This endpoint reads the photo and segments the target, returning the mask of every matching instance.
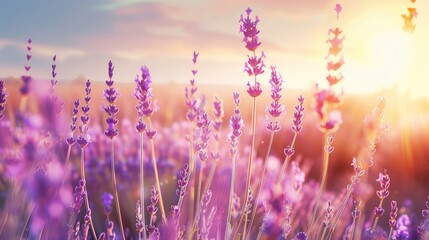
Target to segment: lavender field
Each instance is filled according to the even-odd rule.
[[[330,25],[326,25],[324,55],[320,55],[323,71],[311,89],[289,85],[288,69],[270,59],[270,51],[264,52],[265,44],[269,50],[275,49],[270,41],[264,42],[264,20],[279,16],[259,14],[258,8],[245,8],[235,14],[235,48],[241,48],[241,65],[229,64],[240,69],[241,80],[203,81],[208,64],[216,68],[212,60],[204,60],[205,52],[197,50],[187,52],[186,82],[159,82],[151,66],[161,64],[149,61],[134,69],[135,79],[119,80],[116,74],[124,64],[115,64],[115,57],[102,63],[103,80],[81,76],[74,80],[61,80],[61,50],[49,57],[50,64],[41,68],[38,54],[45,54],[34,38],[23,39],[18,45],[25,53],[20,62],[22,75],[0,78],[0,239],[215,239],[429,239],[429,99],[413,90],[415,84],[403,89],[404,80],[369,91],[348,91],[344,89],[349,77],[344,69],[356,60],[348,62],[347,37],[356,29],[342,27],[342,17],[348,13],[341,3],[329,4]],[[404,4],[399,33],[416,39],[425,22],[416,24],[419,8],[425,8],[412,0]],[[176,67],[165,63],[162,74],[177,78]],[[6,64],[1,69],[0,76],[6,76],[13,67]],[[9,42],[0,34],[0,52]],[[36,75],[44,69],[50,74],[49,79]],[[390,61],[387,57],[377,57],[377,61]],[[398,66],[388,65],[393,73]],[[215,71],[228,71],[229,66]],[[415,85],[424,89],[426,85]]]

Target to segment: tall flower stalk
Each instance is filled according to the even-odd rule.
[[[188,229],[192,228],[194,213],[195,189],[195,174],[196,166],[194,145],[195,135],[194,137],[195,124],[196,118],[198,114],[199,105],[200,103],[195,95],[196,95],[197,88],[195,85],[195,81],[198,70],[194,68],[191,70],[193,77],[190,81],[191,87],[185,89],[186,107],[187,105],[188,109],[186,116],[189,124],[189,133],[187,138],[189,145],[189,182],[190,188],[189,205],[188,209],[189,211],[188,215],[191,220],[187,221],[189,222]],[[199,53],[194,51],[192,61],[195,67],[197,62]],[[188,237],[189,239],[193,231],[187,231]]]
[[[7,95],[6,91],[5,84],[4,80],[0,80],[0,119],[1,121],[4,116],[4,112],[6,108],[6,99]]]
[[[141,118],[141,120],[139,123],[141,131],[145,130],[146,134],[149,139],[151,151],[151,158],[154,172],[155,176],[155,181],[157,190],[159,197],[159,203],[163,222],[166,223],[167,222],[161,188],[159,179],[159,175],[157,165],[155,153],[155,149],[154,138],[156,134],[156,130],[152,127],[151,117],[154,112],[157,111],[157,107],[155,103],[152,103],[152,99],[153,97],[152,93],[152,89],[150,85],[152,83],[151,76],[149,70],[145,65],[141,69],[141,79],[135,79],[139,89],[136,96],[140,103],[137,108],[138,114],[145,117],[147,121],[146,125]]]
[[[266,127],[269,132],[270,130],[270,137],[266,155],[264,160],[264,164],[256,197],[255,202],[249,224],[249,230],[250,232],[255,217],[262,188],[264,183],[265,173],[267,167],[269,154],[270,154],[275,133],[281,130],[280,124],[278,120],[279,117],[286,112],[284,105],[280,103],[282,86],[282,84],[284,81],[280,74],[277,71],[276,66],[271,66],[271,77],[269,81],[271,88],[271,94],[272,102],[268,104],[267,109],[267,113]]]
[[[376,192],[376,193],[380,200],[379,204],[376,208],[375,206],[374,210],[375,217],[371,230],[372,233],[376,228],[379,218],[383,215],[385,210],[384,209],[382,205],[384,200],[389,194],[388,187],[389,189],[390,183],[390,178],[385,169],[384,173],[379,173],[379,177],[376,181],[380,183],[381,189],[377,191]]]
[[[207,151],[208,146],[208,142],[210,139],[211,129],[210,131],[211,122],[210,118],[204,110],[200,108],[196,121],[198,129],[197,130],[198,141],[194,140],[195,144],[194,148],[197,153],[198,151],[198,156],[200,161],[200,165],[198,181],[196,200],[197,203],[199,203],[201,198],[202,184],[203,177],[206,161],[209,157],[208,150]],[[196,210],[194,222],[194,226],[198,221],[200,216],[201,206],[202,205],[198,204]]]
[[[231,173],[230,190],[228,199],[227,217],[226,222],[225,235],[225,239],[230,239],[230,236],[232,228],[231,218],[233,202],[234,194],[235,179],[236,157],[239,143],[238,139],[241,135],[244,124],[239,107],[240,101],[240,95],[237,93],[233,93],[234,102],[235,106],[234,113],[231,117],[229,127],[230,125],[230,132],[228,136],[228,139],[230,143],[230,148],[229,153],[231,160]]]
[[[396,224],[396,220],[398,212],[397,202],[395,201],[391,201],[391,209],[389,223],[390,229],[389,231],[388,240],[390,240],[392,236],[393,230],[395,228]]]
[[[134,94],[138,101],[136,108],[138,116],[138,122],[136,126],[136,129],[139,134],[139,142],[140,140],[139,149],[139,153],[140,165],[139,172],[140,194],[140,201],[138,211],[141,211],[136,215],[140,216],[139,223],[143,227],[139,227],[139,239],[146,239],[146,229],[144,209],[145,209],[144,196],[144,144],[144,133],[147,127],[146,123],[144,121],[145,114],[144,109],[145,101],[145,91],[147,91],[147,86],[144,81],[139,79],[137,75],[135,80],[136,84],[136,88]]]
[[[67,151],[65,163],[63,176],[61,182],[60,188],[63,186],[66,174],[67,174],[67,170],[70,158],[72,146],[76,143],[76,139],[74,135],[77,126],[76,125],[78,118],[78,112],[80,103],[78,99],[74,101],[73,106],[71,122],[70,127],[69,137],[67,137],[66,142],[68,146]]]
[[[211,157],[213,161],[206,183],[203,189],[203,192],[207,192],[207,191],[210,187],[212,183],[213,178],[215,174],[217,166],[221,157],[221,154],[219,150],[220,144],[221,131],[224,114],[223,107],[223,102],[221,98],[215,94],[213,104],[213,111],[214,119],[212,123],[214,131],[213,136],[215,143],[215,150],[211,153]]]
[[[328,89],[322,89],[317,87],[316,92],[314,95],[314,110],[320,121],[320,130],[325,133],[324,136],[325,141],[322,174],[320,186],[316,197],[316,201],[313,210],[313,214],[309,228],[309,237],[311,238],[314,230],[313,225],[317,214],[321,196],[326,184],[327,174],[329,165],[330,153],[334,150],[331,146],[333,138],[331,134],[338,130],[339,126],[342,122],[341,112],[335,109],[336,105],[341,102],[342,93],[337,90],[338,84],[343,78],[341,68],[344,63],[344,58],[342,54],[344,36],[341,30],[337,27],[334,29],[329,29],[327,42],[329,46],[329,51],[326,58],[328,75],[326,77],[328,84]],[[337,20],[342,9],[341,5],[337,3],[335,10],[337,14]]]
[[[254,78],[253,83],[249,81],[247,84],[248,88],[247,91],[252,100],[252,113],[250,130],[251,142],[247,171],[247,175],[245,188],[245,195],[242,216],[239,225],[239,227],[244,217],[248,218],[246,213],[245,215],[246,208],[248,204],[250,183],[251,179],[252,161],[253,163],[255,149],[256,123],[256,112],[257,98],[262,92],[257,76],[261,74],[265,71],[265,65],[263,61],[265,57],[264,52],[261,52],[260,56],[257,57],[256,50],[261,44],[258,35],[260,31],[256,28],[259,22],[259,18],[256,16],[254,20],[250,17],[252,10],[248,7],[246,10],[246,16],[241,15],[239,22],[240,22],[240,32],[243,33],[243,40],[245,43],[245,47],[253,54],[248,56],[248,59],[245,63],[245,68],[244,70],[249,76]],[[247,234],[243,231],[243,240]]]
[[[91,83],[88,79],[85,85],[86,85],[85,92],[86,94],[84,99],[85,101],[85,105],[81,107],[82,112],[81,119],[82,124],[79,127],[80,134],[76,141],[80,145],[81,149],[81,177],[83,182],[86,182],[85,177],[85,149],[91,141],[91,137],[88,131],[89,129],[89,121],[90,119],[89,114],[90,108],[89,104],[91,100],[91,95],[90,97],[91,89]],[[86,191],[85,198],[85,203],[87,211],[91,211],[88,195],[88,191]],[[89,216],[90,219],[91,231],[94,238],[97,239],[97,236],[93,224],[92,218],[93,217]]]
[[[112,63],[113,62],[109,61],[108,66],[108,70],[109,80],[105,81],[108,88],[104,90],[103,97],[108,101],[108,105],[103,107],[104,110],[108,115],[105,121],[107,125],[107,128],[104,133],[110,139],[111,147],[111,159],[112,179],[114,195],[119,224],[123,240],[125,238],[125,234],[122,219],[121,213],[120,204],[118,193],[115,165],[114,142],[114,138],[118,135],[119,131],[116,127],[119,121],[116,116],[119,110],[115,104],[115,102],[119,94],[117,90],[113,88],[114,81],[112,77],[114,68]]]
[[[302,121],[304,114],[304,109],[305,111],[304,104],[305,98],[302,96],[298,96],[298,103],[295,107],[294,117],[293,124],[291,128],[294,133],[294,135],[292,139],[291,144],[287,146],[284,150],[285,158],[281,168],[280,173],[276,181],[276,186],[279,186],[283,182],[284,174],[288,166],[290,158],[294,155],[295,151],[294,147],[298,135],[302,130]],[[299,178],[302,180],[297,181],[294,189],[298,192],[300,191],[304,177],[301,177],[303,173],[298,169],[300,168],[295,168],[297,178]],[[259,227],[258,240],[262,235],[263,226]],[[269,207],[265,214],[265,216],[271,215],[270,214],[272,207]],[[292,204],[290,204],[291,209],[292,208]],[[248,232],[250,233],[251,228]]]
[[[31,53],[32,47],[32,41],[30,37],[27,42],[27,52],[26,56],[27,64],[24,65],[24,67],[26,74],[21,77],[22,81],[22,85],[20,89],[20,91],[22,95],[20,103],[20,111],[24,111],[27,109],[28,95],[30,91],[30,86],[32,78],[30,72],[31,68],[30,61],[32,57]]]

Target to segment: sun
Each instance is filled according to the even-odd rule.
[[[369,72],[371,70],[374,80],[374,84],[381,88],[387,88],[399,83],[407,74],[410,68],[412,51],[413,51],[409,35],[399,30],[395,30],[381,33],[377,35],[373,36],[368,63]]]
[[[429,61],[429,50],[425,43],[428,39],[429,34],[428,29],[421,27],[421,21],[417,23],[416,32],[411,34],[403,31],[402,27],[403,22],[400,16],[401,9],[373,9],[347,22],[343,28],[348,30],[346,34],[345,52],[347,67],[345,74],[350,81],[345,83],[346,91],[353,92],[375,92],[394,87],[399,93],[407,93],[414,97],[419,97],[427,94],[422,91],[422,86],[429,87],[429,83],[423,79],[427,79],[427,71],[423,63]]]

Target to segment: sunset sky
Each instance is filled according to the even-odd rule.
[[[59,81],[74,79],[81,75],[94,80],[105,80],[107,76],[107,61],[112,60],[115,65],[115,80],[132,82],[141,65],[146,65],[151,69],[153,81],[157,83],[177,82],[184,83],[191,79],[192,55],[194,50],[200,53],[198,65],[199,73],[197,80],[201,83],[215,83],[244,84],[249,80],[243,70],[247,52],[241,40],[238,19],[247,7],[251,7],[261,20],[259,25],[261,46],[267,56],[266,65],[276,65],[286,81],[286,86],[293,88],[311,88],[314,83],[324,81],[326,74],[324,58],[328,50],[325,42],[329,28],[339,26],[346,35],[344,54],[346,64],[342,70],[345,77],[344,86],[346,92],[364,92],[376,90],[398,83],[399,89],[417,95],[426,95],[429,90],[428,76],[429,48],[429,26],[429,1],[417,0],[414,4],[407,0],[349,0],[339,1],[317,0],[258,0],[254,1],[234,0],[211,0],[207,1],[189,0],[177,1],[121,0],[79,0],[67,1],[41,0],[33,1],[16,0],[0,2],[0,77],[17,77],[24,74],[26,40],[31,37],[33,41],[32,75],[39,79],[49,79],[52,55],[57,54],[58,76]],[[407,13],[407,7],[416,7],[418,12],[416,32],[410,35],[402,30],[403,21],[400,15]],[[342,4],[343,8],[338,22],[334,9],[336,3]],[[269,74],[263,74],[261,82],[268,82]]]

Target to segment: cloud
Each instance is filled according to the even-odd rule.
[[[55,55],[58,55],[63,61],[69,58],[78,57],[82,57],[86,56],[85,51],[78,49],[69,47],[57,46],[48,45],[36,43],[33,42],[31,51],[32,55],[36,55],[40,57],[51,58]],[[19,42],[14,40],[2,39],[0,37],[0,49],[10,47],[17,49],[17,50],[26,51],[26,47],[27,45],[26,41]]]

